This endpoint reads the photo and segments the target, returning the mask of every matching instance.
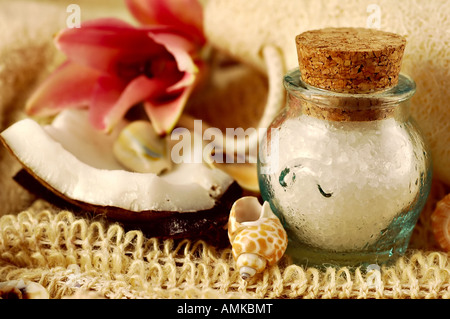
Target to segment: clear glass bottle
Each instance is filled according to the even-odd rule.
[[[310,265],[333,265],[350,266],[387,263],[404,254],[414,227],[430,191],[432,171],[430,152],[418,127],[409,114],[409,101],[415,92],[415,83],[410,77],[400,74],[397,85],[388,89],[369,93],[340,93],[311,86],[303,81],[300,72],[297,68],[284,76],[284,85],[287,91],[287,106],[273,121],[260,145],[258,168],[259,182],[262,198],[270,203],[272,209],[282,221],[289,238],[287,253],[295,263]]]

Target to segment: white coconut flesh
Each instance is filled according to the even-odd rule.
[[[32,119],[24,119],[12,125],[0,134],[3,141],[25,168],[29,172],[46,186],[72,200],[97,206],[116,207],[135,212],[150,211],[183,212],[194,212],[213,208],[217,201],[234,181],[231,177],[218,169],[212,169],[203,163],[178,163],[173,170],[161,176],[151,173],[138,173],[127,171],[116,161],[112,152],[112,145],[122,126],[117,127],[109,136],[92,128],[87,119],[87,113],[83,110],[65,110],[58,115],[51,125],[42,126]]]

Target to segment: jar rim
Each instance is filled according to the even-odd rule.
[[[296,68],[287,73],[284,77],[284,86],[288,93],[295,96],[300,99],[325,106],[337,107],[341,106],[356,105],[360,108],[366,106],[371,108],[376,107],[388,107],[394,104],[398,104],[408,100],[416,93],[416,85],[414,80],[407,75],[400,73],[398,83],[396,86],[383,90],[367,93],[346,93],[336,92],[319,88],[306,84],[301,78],[300,69]]]

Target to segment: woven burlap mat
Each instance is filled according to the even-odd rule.
[[[119,224],[111,224],[105,221],[77,215],[71,212],[58,210],[42,200],[37,200],[30,208],[16,215],[6,215],[0,218],[0,281],[21,279],[39,283],[47,289],[51,298],[80,297],[127,298],[450,298],[450,266],[448,254],[439,251],[411,249],[392,266],[366,272],[366,269],[330,268],[321,270],[291,264],[286,256],[279,263],[247,282],[241,279],[235,269],[230,247],[218,249],[202,241],[181,240],[177,241],[148,238],[140,231],[125,231]]]

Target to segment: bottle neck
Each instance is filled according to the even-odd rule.
[[[371,107],[362,107],[350,103],[333,106],[325,105],[302,99],[297,96],[288,93],[287,101],[287,105],[291,112],[295,113],[297,115],[303,114],[325,120],[345,122],[350,121],[370,121],[381,120],[391,118],[395,118],[404,122],[410,115],[409,108],[409,101],[404,101],[397,104],[391,104],[383,106],[378,105]]]
[[[332,121],[368,121],[381,120],[389,118],[395,118],[405,121],[409,116],[409,101],[415,92],[415,84],[413,80],[404,75],[400,75],[399,81],[398,85],[387,90],[370,93],[360,94],[355,93],[351,94],[343,93],[339,93],[310,86],[304,83],[301,79],[300,73],[297,69],[288,73],[283,80],[288,94],[287,98],[288,112],[313,116],[320,119]]]

